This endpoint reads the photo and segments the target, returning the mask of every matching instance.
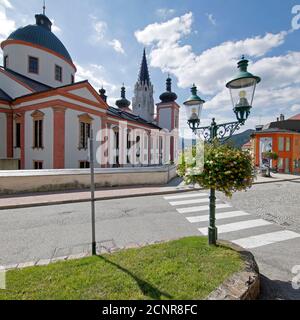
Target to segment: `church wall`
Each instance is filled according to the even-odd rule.
[[[88,150],[79,150],[79,139],[80,133],[79,120],[78,116],[84,114],[85,112],[76,111],[76,110],[67,109],[65,117],[66,124],[65,125],[65,164],[66,168],[73,168],[71,169],[79,168],[80,161],[88,161]],[[94,133],[94,138],[96,139],[97,134],[101,127],[101,117],[93,114],[89,115],[94,119],[92,125]],[[95,143],[95,151],[99,148],[100,144],[100,140]],[[100,164],[96,163],[95,167],[100,167]]]
[[[33,119],[31,115],[34,111],[29,111],[25,112],[25,169],[34,169],[34,161],[43,161],[43,169],[53,169],[53,108],[45,108],[41,110],[45,115],[44,118],[43,137],[43,141],[44,149],[32,149],[33,143],[33,139],[34,135],[33,128]]]
[[[7,144],[6,139],[6,126],[7,128],[6,121],[6,114],[1,112],[0,113],[0,159],[2,159],[6,158],[6,148]]]
[[[35,48],[30,46],[15,44],[10,44],[4,47],[4,56],[9,55],[8,68],[13,70],[30,78],[48,85],[53,87],[57,87],[69,84],[71,83],[71,75],[75,73],[74,68],[68,63],[64,60],[58,57],[40,49]],[[28,57],[31,56],[39,58],[39,75],[33,74],[28,72]],[[61,82],[55,80],[55,65],[60,65],[63,69],[63,81]]]

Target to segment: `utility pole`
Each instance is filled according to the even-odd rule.
[[[90,152],[89,156],[90,160],[90,164],[91,184],[91,188],[90,186],[91,192],[91,212],[92,232],[92,255],[96,255],[96,239],[95,220],[95,180],[94,175],[95,177],[94,162],[94,144],[93,129],[91,129],[90,137],[89,142],[89,146]]]

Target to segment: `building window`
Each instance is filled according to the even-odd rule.
[[[43,148],[43,120],[34,120],[34,148]]]
[[[88,123],[80,122],[80,149],[87,149],[88,147],[88,140],[90,137],[90,133],[91,125]]]
[[[15,126],[16,134],[16,142],[15,146],[16,148],[20,148],[21,146],[21,125],[20,123],[16,123],[16,128]]]
[[[34,57],[29,57],[28,69],[29,73],[38,74],[39,72],[39,62],[38,58]]]
[[[130,159],[131,161],[131,155],[130,153],[131,149],[130,151],[131,147],[131,131],[128,131],[127,134],[127,164],[130,164],[131,163]]]
[[[278,170],[283,170],[283,158],[278,158]]]
[[[279,137],[278,142],[278,150],[280,151],[284,151],[284,138],[283,137]]]
[[[88,147],[88,142],[91,135],[91,126],[93,118],[91,117],[87,114],[82,114],[84,115],[79,116],[79,147],[80,151],[82,149],[86,150]]]
[[[34,169],[37,170],[42,170],[43,168],[43,161],[34,161]]]
[[[74,75],[71,75],[71,84],[74,84],[75,80],[75,79]]]
[[[80,161],[79,166],[80,169],[86,169],[90,168],[90,162],[86,161]]]
[[[5,55],[4,58],[4,67],[5,69],[9,67],[8,66],[9,59],[8,55]]]
[[[61,82],[62,82],[62,67],[61,67],[57,65],[55,65],[55,80]]]
[[[286,151],[289,152],[290,151],[291,143],[291,139],[290,138],[286,138]]]
[[[33,119],[33,148],[36,149],[42,149],[43,147],[43,135],[44,117],[44,113],[41,113],[43,112],[37,110],[31,115]]]

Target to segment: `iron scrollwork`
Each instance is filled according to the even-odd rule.
[[[226,123],[218,124],[217,125],[214,118],[210,126],[202,127],[189,124],[194,133],[198,135],[200,137],[201,135],[204,139],[204,141],[210,143],[217,139],[218,140],[222,143],[224,143],[233,135],[235,131],[239,130],[244,124],[243,122],[238,121]]]

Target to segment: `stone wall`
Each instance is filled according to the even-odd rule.
[[[0,194],[13,194],[31,192],[41,192],[86,189],[90,187],[90,172],[88,169],[84,170],[76,169],[69,169],[67,170],[47,170],[35,171],[31,170],[21,171],[0,171]],[[167,183],[176,176],[176,166],[160,166],[162,167],[128,168],[100,169],[95,169],[95,183],[97,188],[110,187],[148,185],[163,185]]]
[[[12,159],[0,159],[0,170],[18,170],[18,160]]]

